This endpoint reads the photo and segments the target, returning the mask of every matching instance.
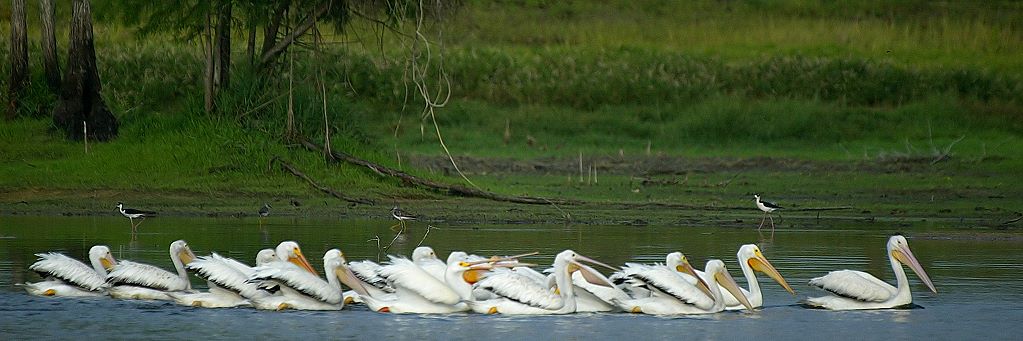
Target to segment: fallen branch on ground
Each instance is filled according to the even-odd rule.
[[[419,177],[394,169],[352,156],[346,153],[338,151],[331,151],[330,154],[335,160],[365,167],[380,175],[392,177],[400,179],[406,183],[422,187],[456,196],[482,198],[496,201],[529,204],[547,205],[552,204],[579,204],[581,201],[560,199],[550,199],[526,196],[508,196],[458,185],[441,183]],[[322,153],[323,149],[318,145],[307,140],[303,139],[302,144],[308,150]]]
[[[353,203],[357,203],[371,205],[374,203],[367,199],[356,198],[347,196],[328,187],[322,186],[289,163],[277,156],[275,156],[271,159],[270,164],[275,162],[280,164],[281,168],[306,181],[313,187],[336,198]]]

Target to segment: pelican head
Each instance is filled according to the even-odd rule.
[[[577,271],[581,273],[584,279],[591,284],[614,288],[614,284],[602,274],[591,267],[581,262],[585,262],[605,267],[614,271],[619,271],[620,269],[614,267],[587,257],[570,250],[564,250],[555,257],[554,264],[554,268],[559,268],[564,265],[569,275]]]
[[[666,266],[669,268],[681,273],[684,273],[693,277],[697,280],[696,287],[709,297],[713,298],[713,295],[710,290],[709,286],[702,277],[698,275],[695,269],[691,265],[687,258],[680,252],[671,252],[666,257]]]
[[[325,272],[330,272],[336,269],[340,269],[343,265],[345,261],[343,254],[340,250],[336,249],[330,249],[325,253],[323,257],[324,267]]]
[[[518,262],[517,257],[492,258],[470,261],[467,253],[459,251],[453,251],[449,255],[446,263],[448,267],[446,271],[451,275],[457,276],[460,275],[465,282],[469,284],[474,284],[480,280],[487,271],[500,267],[505,268],[510,268],[518,266],[531,265]]]
[[[183,240],[177,240],[170,244],[170,255],[172,259],[179,259],[184,266],[192,262],[196,257],[192,251],[187,243]]]
[[[717,259],[711,259],[706,263],[705,274],[710,278],[732,294],[744,306],[750,311],[753,311],[753,308],[747,297],[743,294],[738,285],[729,273],[723,262]]]
[[[306,270],[315,275],[319,276],[318,272],[314,269],[303,254],[298,244],[293,241],[284,241],[277,246],[275,250],[277,256],[280,260],[290,262]]]
[[[331,249],[326,252],[324,256],[324,262],[325,270],[329,275],[331,272],[339,279],[341,283],[348,286],[360,294],[366,294],[366,289],[362,282],[351,270],[347,264],[347,260],[343,253],[337,249]]]
[[[273,249],[262,249],[257,253],[256,258],[256,266],[264,265],[278,260],[278,257]]]
[[[116,261],[110,251],[109,247],[102,245],[94,245],[89,252],[89,258],[93,267],[98,273],[105,274],[116,265]]]
[[[891,236],[887,244],[887,249],[890,256],[899,262],[908,266],[909,266],[928,287],[932,292],[937,293],[937,291],[927,274],[917,260],[910,249],[907,241],[904,236],[897,234],[895,235]]]
[[[782,276],[773,266],[762,253],[758,246],[754,244],[747,244],[742,246],[741,246],[737,254],[738,258],[739,259],[747,264],[752,270],[764,273],[774,280],[791,294],[795,295],[794,291]]]
[[[415,262],[419,262],[424,260],[433,259],[438,259],[434,251],[431,247],[425,246],[421,246],[413,250],[412,256],[412,260]]]
[[[466,261],[468,260],[468,255],[466,252],[460,251],[454,251],[449,254],[449,255],[446,261],[446,264],[452,264],[453,262]],[[412,254],[415,255],[415,252]]]

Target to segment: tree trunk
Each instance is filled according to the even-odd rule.
[[[40,0],[41,39],[44,67],[47,84],[54,93],[59,93],[61,82],[60,68],[58,60],[58,56],[54,28],[54,9],[53,0]]]
[[[282,1],[272,14],[269,24],[265,27],[261,51],[260,55],[264,54],[272,48],[276,43],[277,34],[278,34],[281,22],[286,18],[289,1]]]
[[[206,114],[211,114],[213,112],[214,100],[214,89],[215,69],[212,28],[211,21],[212,14],[208,12],[205,19],[205,29],[203,33],[203,46],[206,64],[204,75],[204,88],[205,110]]]
[[[9,101],[7,111],[7,119],[14,119],[18,111],[20,94],[26,86],[28,79],[28,51],[25,8],[25,0],[11,0],[11,16],[10,20],[11,34],[11,40],[9,60],[11,66],[9,83],[8,84],[8,97]]]
[[[230,2],[226,2],[218,11],[216,35],[217,55],[217,68],[216,72],[217,76],[216,82],[218,89],[226,88],[229,86],[231,61],[231,27],[232,7]]]
[[[254,22],[250,22],[249,26],[247,46],[247,51],[246,51],[248,58],[250,67],[254,63],[255,53],[256,35],[257,27]]]
[[[67,69],[61,89],[60,99],[53,113],[53,121],[56,127],[62,131],[67,138],[80,141],[85,133],[83,128],[87,126],[88,138],[92,140],[105,141],[116,137],[118,130],[118,122],[106,106],[100,94],[101,84],[97,69],[91,18],[91,5],[89,0],[74,0],[73,4]]]
[[[316,23],[320,16],[324,15],[329,10],[332,3],[331,1],[323,2],[308,15],[304,21],[297,26],[279,41],[268,49],[266,49],[266,44],[264,44],[264,52],[260,59],[259,64],[264,70],[293,43],[300,36],[306,33]]]

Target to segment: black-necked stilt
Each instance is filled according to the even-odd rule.
[[[757,194],[754,195],[756,202],[756,204],[759,209],[765,213],[764,217],[762,221],[758,227],[758,231],[760,230],[767,219],[770,218],[771,223],[772,227],[772,234],[775,228],[775,225],[773,221],[773,217],[769,214],[776,210],[782,209],[783,207],[771,202],[761,200],[761,197]]]
[[[392,218],[398,220],[398,224],[392,227],[392,231],[395,226],[401,226],[401,231],[404,231],[405,227],[405,221],[410,220],[416,220],[416,217],[403,211],[403,210],[396,206],[391,209]]]
[[[130,220],[132,227],[132,232],[133,234],[137,232],[137,228],[142,222],[146,217],[156,215],[156,213],[151,211],[147,211],[129,208],[124,208],[123,203],[118,202],[116,207],[122,215],[126,217]],[[134,223],[134,219],[140,219],[140,222],[137,224]]]
[[[265,204],[260,208],[258,212],[259,216],[260,216],[259,221],[260,226],[262,226],[264,219],[270,214],[270,210],[271,206],[267,203],[263,203]]]

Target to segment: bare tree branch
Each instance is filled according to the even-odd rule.
[[[259,63],[261,68],[266,66],[274,60],[290,46],[300,36],[304,34],[311,29],[318,19],[330,9],[332,1],[328,1],[323,3],[314,10],[312,14],[305,18],[305,20],[279,41],[268,50],[264,51]]]

